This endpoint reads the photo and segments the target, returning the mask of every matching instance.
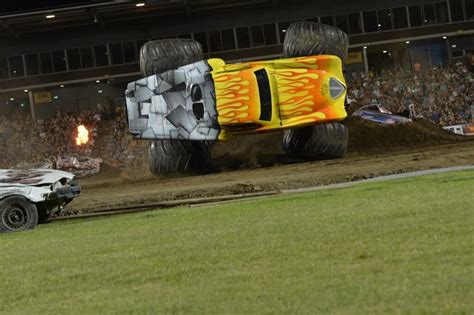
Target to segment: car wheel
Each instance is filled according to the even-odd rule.
[[[38,214],[37,209],[35,205],[25,198],[20,196],[11,196],[13,197],[8,197],[0,201],[0,232],[11,232],[31,229],[35,227],[38,223]]]
[[[193,173],[205,173],[212,170],[212,163],[209,142],[203,141],[177,140],[156,140],[151,142],[149,148],[149,164],[150,172],[154,175],[162,176],[174,174]]]
[[[200,43],[191,39],[167,39],[163,40],[157,40],[145,43],[140,50],[140,67],[142,74],[146,77],[157,74],[176,69],[182,66],[203,60],[202,48]]]
[[[285,58],[318,55],[334,55],[340,57],[344,64],[346,60],[349,44],[349,40],[348,35],[338,28],[323,24],[311,22],[298,22],[290,25],[287,29],[283,47],[283,55]]]
[[[348,142],[348,130],[343,124],[336,122],[334,123],[327,123],[305,128],[285,130],[283,140],[283,149],[291,155],[310,160],[323,160],[341,158],[344,156],[347,150]]]

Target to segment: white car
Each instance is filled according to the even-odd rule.
[[[0,233],[32,229],[39,223],[46,221],[50,215],[59,211],[67,204],[80,194],[80,185],[74,178],[74,174],[58,170],[44,169],[31,169],[27,170],[19,169],[0,169]]]

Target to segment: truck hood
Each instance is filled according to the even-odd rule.
[[[45,185],[52,184],[62,179],[66,179],[68,182],[74,178],[74,174],[67,172],[57,170],[43,169],[31,169],[27,170],[17,169],[0,169],[0,187],[15,185],[41,186]]]

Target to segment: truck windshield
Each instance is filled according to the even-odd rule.
[[[265,121],[271,121],[272,117],[272,105],[271,92],[268,75],[265,69],[259,70],[254,72],[256,77],[258,86],[260,100],[261,110],[259,119]]]

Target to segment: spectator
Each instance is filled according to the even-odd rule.
[[[446,68],[433,67],[425,71],[421,71],[413,74],[399,70],[389,71],[383,76],[368,76],[364,73],[352,74],[353,80],[349,87],[348,96],[349,101],[348,110],[350,114],[362,106],[376,103],[382,105],[395,113],[406,112],[410,104],[414,104],[415,111],[426,118],[442,125],[464,124],[471,122],[471,105],[474,101],[474,81],[473,76],[462,63],[457,63]]]
[[[105,107],[95,109],[86,109],[78,114],[66,113],[58,110],[52,118],[47,120],[33,120],[16,115],[10,119],[0,116],[0,142],[2,148],[9,148],[5,150],[0,150],[0,167],[5,168],[13,167],[19,164],[40,162],[61,156],[82,156],[101,157],[106,163],[119,168],[126,168],[140,165],[147,158],[146,149],[148,142],[144,141],[134,141],[128,133],[126,115],[122,107],[117,107],[115,112],[107,113],[109,119],[105,120],[102,116]],[[89,142],[85,145],[78,146],[75,141],[77,134],[77,127],[82,124],[89,130]]]

